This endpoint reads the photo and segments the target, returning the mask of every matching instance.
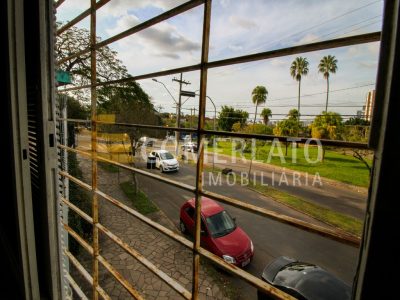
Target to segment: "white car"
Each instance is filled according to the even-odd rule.
[[[195,152],[197,152],[197,144],[192,142],[188,142],[181,146],[182,151]]]
[[[149,156],[150,157],[155,157],[155,166],[162,172],[167,172],[178,171],[179,169],[179,163],[173,155],[169,152],[165,150],[155,150],[157,151],[152,151]]]

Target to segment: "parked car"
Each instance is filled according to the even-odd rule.
[[[144,146],[153,147],[155,142],[154,139],[152,139],[148,137],[141,137],[138,142],[138,147],[140,147],[144,145]]]
[[[344,300],[351,299],[351,287],[325,270],[318,266],[310,263],[300,262],[295,259],[281,256],[270,263],[263,271],[261,278],[270,284],[299,299],[306,300]],[[258,300],[275,299],[258,290]]]
[[[181,146],[182,151],[195,152],[197,152],[197,144],[192,142],[188,142]]]
[[[178,171],[179,169],[179,163],[173,155],[169,152],[165,150],[155,150],[157,151],[152,151],[149,156],[151,157],[155,157],[155,165],[161,172],[165,172]]]
[[[181,135],[181,140],[183,140],[185,142],[191,142],[192,139],[190,134],[186,134],[188,135]]]
[[[240,267],[244,267],[249,264],[254,254],[254,247],[252,242],[248,235],[236,224],[236,222],[223,207],[216,202],[203,196],[201,207],[201,243],[203,247],[222,258],[227,262]],[[185,201],[180,210],[180,229],[183,234],[193,234],[194,228],[195,198]]]

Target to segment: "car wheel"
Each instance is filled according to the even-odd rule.
[[[160,165],[159,169],[162,174],[164,171],[163,167],[164,166]]]
[[[180,230],[183,234],[187,234],[187,230],[185,225],[181,219],[179,225]]]

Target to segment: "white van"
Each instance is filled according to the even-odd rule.
[[[169,152],[165,150],[155,150],[157,151],[152,151],[149,156],[150,157],[155,157],[156,161],[155,163],[156,167],[157,168],[162,172],[167,172],[178,171],[179,169],[179,163],[173,155]]]

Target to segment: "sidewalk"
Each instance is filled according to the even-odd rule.
[[[99,198],[99,217],[100,223],[144,256],[168,275],[173,278],[190,292],[192,287],[192,251],[163,234],[154,229],[110,203],[106,200]],[[145,267],[113,242],[106,236],[100,233],[100,253],[126,279],[134,286],[145,299],[157,299],[161,300],[178,299],[182,297]],[[109,173],[99,167],[98,186],[100,190],[117,199],[125,205],[132,207],[130,201],[125,195],[119,186],[117,173]],[[200,292],[200,299],[228,299],[223,294],[223,289],[219,284],[208,272],[205,266],[201,265],[199,274]],[[131,299],[130,295],[99,262],[100,284],[112,299]],[[178,232],[174,225],[162,212],[160,211],[146,216],[172,230]],[[90,171],[91,165],[89,160],[80,158],[80,166],[84,175],[85,182],[90,183]],[[126,170],[120,170],[120,182],[128,181],[132,178]],[[90,266],[86,270],[91,270],[90,261],[86,261],[85,266]]]

